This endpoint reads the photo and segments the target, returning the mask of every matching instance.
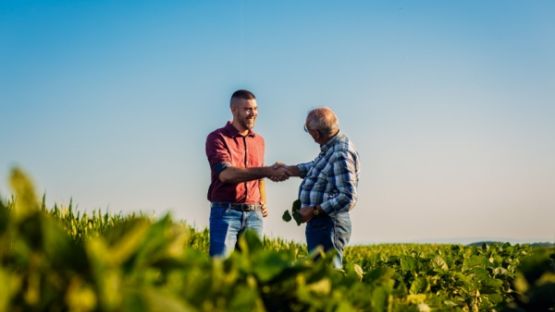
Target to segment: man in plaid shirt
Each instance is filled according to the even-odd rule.
[[[324,107],[315,109],[309,112],[305,125],[305,131],[309,133],[316,143],[320,144],[321,152],[313,161],[287,167],[289,176],[298,176],[303,178],[299,192],[299,197],[301,204],[300,212],[303,222],[307,222],[306,237],[309,252],[321,245],[325,251],[333,249],[337,251],[334,263],[337,268],[342,267],[343,250],[350,238],[351,232],[351,224],[349,212],[355,205],[357,201],[357,188],[359,177],[359,156],[354,146],[347,136],[339,130],[339,124],[335,114],[330,108]]]

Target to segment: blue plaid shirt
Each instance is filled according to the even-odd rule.
[[[328,142],[321,146],[321,151],[317,158],[310,162],[297,165],[303,179],[299,192],[299,198],[301,203],[301,207],[320,205],[321,209],[328,215],[332,215],[342,212],[346,212],[353,208],[357,201],[357,188],[359,177],[359,156],[354,146],[347,136],[340,132]]]

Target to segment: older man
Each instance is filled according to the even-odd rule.
[[[322,107],[310,111],[306,119],[305,130],[320,146],[321,152],[313,161],[292,166],[287,166],[289,176],[299,176],[303,178],[299,192],[299,197],[301,204],[300,212],[303,222],[307,222],[305,233],[309,252],[321,245],[325,251],[334,249],[337,253],[333,263],[338,268],[342,267],[343,251],[349,241],[351,233],[351,224],[349,212],[355,205],[357,201],[357,188],[359,177],[359,156],[351,140],[340,131],[338,120],[335,114],[330,108]]]
[[[236,246],[238,235],[249,228],[262,235],[262,218],[267,216],[268,212],[265,203],[263,184],[263,178],[268,177],[275,181],[281,181],[287,178],[286,169],[275,166],[269,167],[264,166],[264,138],[253,131],[258,112],[256,98],[249,90],[238,90],[231,95],[230,108],[234,119],[223,127],[212,132],[207,136],[206,145],[206,154],[211,170],[211,182],[208,192],[208,199],[211,203],[210,222],[210,256],[227,256]]]

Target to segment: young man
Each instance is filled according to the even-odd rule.
[[[210,256],[227,256],[234,250],[239,234],[248,229],[255,230],[261,237],[263,224],[262,218],[267,216],[268,210],[266,206],[262,179],[269,176],[275,181],[282,181],[288,177],[285,168],[276,166],[264,167],[264,138],[253,131],[256,119],[258,115],[256,97],[248,90],[239,90],[233,93],[230,102],[230,107],[233,119],[222,128],[217,129],[209,134],[206,141],[206,153],[211,170],[211,182],[208,192],[208,199],[211,203],[210,222]]]
[[[289,176],[299,176],[303,178],[299,192],[299,198],[301,202],[301,208],[300,212],[303,222],[307,222],[306,235],[308,250],[311,251],[320,245],[327,251],[335,248],[337,254],[334,260],[334,265],[338,268],[342,267],[343,251],[351,236],[351,224],[349,212],[355,205],[357,201],[357,189],[359,177],[359,156],[354,146],[348,137],[339,131],[339,124],[335,114],[330,108],[324,107],[311,110],[306,118],[305,129],[320,147],[321,151],[314,161],[293,166],[287,166]]]

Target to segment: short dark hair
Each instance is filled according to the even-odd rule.
[[[230,107],[233,103],[233,99],[243,99],[247,100],[256,99],[255,95],[251,92],[247,90],[243,89],[242,89],[235,91],[232,95],[230,101]]]

